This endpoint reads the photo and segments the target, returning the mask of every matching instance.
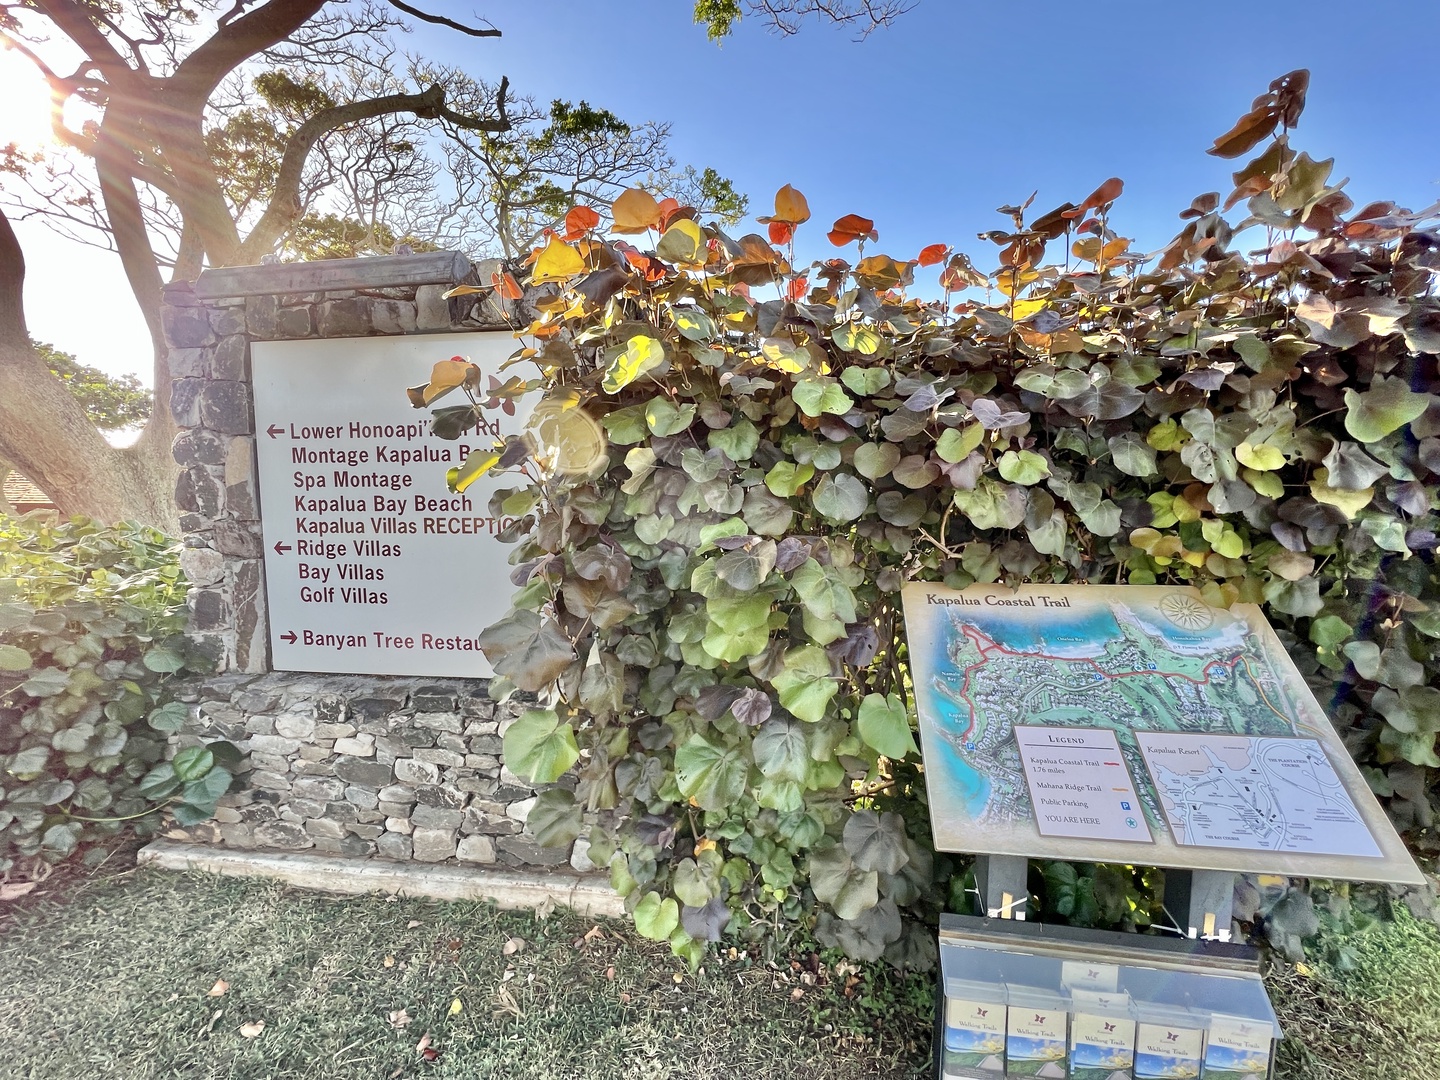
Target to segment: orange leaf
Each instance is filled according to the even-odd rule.
[[[793,239],[795,227],[792,223],[773,218],[769,220],[768,233],[770,240],[773,244],[780,245],[788,244]]]
[[[662,216],[660,205],[651,194],[640,188],[629,188],[612,203],[613,232],[625,234],[645,232],[649,229],[658,227]]]
[[[1262,99],[1262,103],[1240,118],[1230,130],[1217,138],[1207,154],[1224,158],[1231,158],[1239,156],[1252,148],[1273,132],[1280,119],[1280,114],[1276,105]]]
[[[577,205],[568,212],[565,218],[566,231],[564,235],[564,240],[575,240],[597,226],[600,221],[600,214],[590,207]]]
[[[808,276],[802,275],[791,280],[787,290],[787,299],[793,302],[797,302],[805,297],[808,287]]]
[[[794,226],[809,220],[811,214],[805,196],[787,183],[775,195],[775,211],[773,215],[760,217],[756,220],[763,224],[778,222]]]
[[[667,197],[659,201],[659,226],[661,230],[668,230],[675,221],[682,219],[694,220],[698,215],[694,207],[680,204],[675,198]]]
[[[508,271],[504,273],[492,273],[492,285],[502,300],[511,301],[519,300],[523,295],[523,290],[513,276]]]
[[[849,213],[834,223],[828,237],[834,246],[843,246],[851,242],[868,239],[874,241],[878,241],[878,234],[874,229],[873,220]]]
[[[917,259],[919,266],[926,267],[936,264],[944,260],[949,250],[947,245],[936,243],[922,249]]]

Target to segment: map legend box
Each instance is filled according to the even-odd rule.
[[[1015,736],[1035,812],[1036,826],[1042,835],[1153,843],[1152,836],[1140,808],[1140,801],[1124,761],[1115,733],[1107,729],[1029,727],[1016,725]]]

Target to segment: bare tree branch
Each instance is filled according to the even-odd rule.
[[[392,113],[409,112],[423,119],[441,119],[457,127],[472,131],[504,132],[510,127],[507,111],[508,78],[503,78],[497,96],[499,119],[484,120],[459,114],[445,105],[445,89],[438,82],[420,94],[390,94],[326,109],[307,120],[288,141],[270,203],[237,252],[240,261],[253,261],[272,250],[303,211],[298,194],[306,162],[313,147],[322,136],[345,125]]]
[[[502,36],[501,31],[493,26],[488,26],[484,29],[467,26],[444,17],[425,12],[399,0],[385,0],[390,6],[423,21],[453,29],[470,36],[485,38]]]

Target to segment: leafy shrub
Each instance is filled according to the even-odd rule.
[[[811,216],[803,194],[781,188],[767,233],[734,238],[637,189],[612,206],[616,234],[659,233],[653,251],[591,234],[594,215],[576,211],[528,264],[528,281],[498,275],[495,291],[534,307],[521,353],[542,375],[480,390],[472,366],[447,360],[410,397],[418,407],[461,387],[471,403],[435,409],[437,431],[461,431],[484,409],[536,389],[545,396],[527,437],[472,456],[449,475],[456,491],[490,470],[512,470],[521,482],[491,502],[517,540],[514,611],[481,638],[499,678],[491,691],[552,691],[558,707],[530,709],[506,734],[506,760],[518,773],[547,782],[579,763],[578,790],[544,792],[530,819],[538,834],[562,842],[580,833],[582,811],[619,810],[619,832],[592,831],[590,857],[608,866],[640,929],[695,960],[703,941],[818,909],[816,934],[860,957],[920,958],[900,912],[938,902],[912,731],[898,589],[904,581],[1175,583],[1196,585],[1213,604],[1261,603],[1397,822],[1422,847],[1433,819],[1440,586],[1435,567],[1440,441],[1440,303],[1433,293],[1440,243],[1426,213],[1378,202],[1356,210],[1325,162],[1290,147],[1307,75],[1282,77],[1210,152],[1232,158],[1265,147],[1235,174],[1232,194],[1203,193],[1182,214],[1182,233],[1152,256],[1134,252],[1111,218],[1120,180],[1035,217],[1027,204],[1003,208],[996,269],[985,272],[941,243],[903,260],[867,251],[878,240],[871,220],[846,214],[828,238],[857,254],[792,268],[794,232]],[[1044,889],[1057,911],[1080,922],[1113,921],[1155,889],[1147,875],[1050,868]],[[917,269],[939,267],[939,282],[912,294]]]
[[[128,524],[107,528],[79,517],[61,525],[33,514],[21,519],[0,517],[0,873],[25,856],[55,861],[70,855],[82,841],[113,835],[128,824],[140,832],[155,830],[164,807],[185,825],[209,818],[232,776],[219,762],[239,755],[229,743],[184,749],[165,762],[166,737],[181,728],[187,707],[166,697],[174,676],[200,666],[183,639],[185,583],[178,562],[178,544],[152,529]]]

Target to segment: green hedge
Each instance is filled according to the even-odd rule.
[[[182,638],[186,584],[178,562],[179,545],[153,529],[126,524],[106,528],[81,517],[58,525],[42,514],[22,518],[0,517],[0,873],[26,858],[62,860],[84,842],[112,836],[127,826],[144,833],[159,827],[162,808],[187,825],[212,816],[217,798],[227,790],[238,753],[229,743],[187,748],[165,762],[167,737],[181,729],[187,706],[167,696],[175,677],[205,667]]]

